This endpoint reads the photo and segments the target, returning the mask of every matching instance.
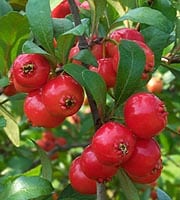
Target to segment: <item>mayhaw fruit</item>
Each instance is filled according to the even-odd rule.
[[[83,89],[80,84],[71,77],[72,76],[62,74],[48,81],[46,85],[43,87],[42,94],[42,98],[45,105],[48,111],[53,115],[58,117],[58,116],[62,117],[63,116],[65,117],[70,116],[76,113],[80,108],[83,103],[84,99],[84,93]]]
[[[121,124],[117,122],[108,122],[104,124],[103,124],[96,132],[93,137],[92,142],[92,147],[95,154],[98,159],[102,164],[109,165],[119,166],[130,158],[134,150],[136,140],[133,134],[128,128]]]
[[[100,162],[97,158],[93,150],[91,145],[90,145],[86,147],[80,157],[80,163],[83,171],[88,178],[96,180],[96,181],[101,183],[102,182],[110,181],[113,176],[117,173],[118,169],[117,167],[105,165]]]
[[[126,172],[131,175],[134,176],[138,177],[145,176],[152,171],[158,161],[161,157],[161,153],[160,148],[158,144],[153,138],[149,139],[141,139],[137,138],[136,144],[133,152],[131,156],[128,160],[128,161],[124,163],[121,165]]]
[[[16,90],[20,92],[29,92],[39,88],[43,86],[47,81],[48,80],[51,67],[48,60],[46,58],[39,54],[21,54],[14,60],[11,71],[12,80],[14,83]]]
[[[82,170],[82,168],[80,162],[80,157],[76,157],[71,164],[69,171],[69,179],[72,187],[77,191],[82,194],[96,194],[96,181],[88,178],[84,173]]]
[[[130,128],[136,136],[140,137],[141,138],[150,138],[154,136],[159,134],[165,127],[167,123],[167,114],[166,109],[164,103],[158,97],[153,94],[145,92],[138,92],[140,93],[136,93],[129,97],[125,103],[124,108],[124,117],[126,126]]]
[[[27,118],[32,125],[32,126],[36,126],[48,128],[52,128],[56,127],[61,124],[64,120],[64,118],[65,117],[61,116],[56,117],[50,114],[46,108],[42,100],[42,94],[41,90],[36,90],[34,91],[29,93],[25,99],[24,104],[24,112]]]

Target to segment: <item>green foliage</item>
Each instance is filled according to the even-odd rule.
[[[71,185],[68,185],[62,192],[60,197],[59,200],[61,199],[62,200],[78,200],[76,199],[81,200],[85,200],[83,199],[90,200],[96,200],[96,196],[94,195],[83,195],[77,192],[73,189]]]
[[[47,52],[54,54],[53,39],[53,22],[51,17],[50,16],[50,9],[49,0],[41,1],[31,0],[27,2],[26,8],[26,12],[31,28],[34,35],[37,40]]]
[[[2,193],[0,194],[0,198],[2,199],[6,198],[8,200],[29,200],[35,198],[44,196],[49,195],[52,191],[52,187],[50,183],[45,179],[39,177],[33,176],[31,177],[21,176],[16,179],[8,183],[6,187],[4,188]],[[38,190],[37,188],[38,185]]]
[[[6,127],[5,125],[4,129],[7,135],[11,141],[15,146],[19,146],[20,144],[19,129],[18,125],[14,119],[9,112],[5,110],[1,105],[0,107],[0,116],[3,116],[6,122]]]
[[[119,46],[120,54],[121,57],[119,65],[117,78],[116,82],[115,93],[116,106],[120,105],[122,103],[138,88],[141,81],[142,72],[143,72],[145,64],[145,56],[141,48],[135,43],[131,41],[127,41],[125,40],[121,42]]]
[[[97,60],[89,49],[81,50],[74,58],[80,61],[82,65],[73,64],[68,58],[70,49],[77,44],[80,36],[85,36],[90,46],[95,42],[105,44],[108,34],[114,30],[123,27],[137,28],[144,37],[146,44],[153,50],[155,57],[155,68],[151,75],[160,77],[163,81],[163,92],[155,94],[165,103],[168,113],[168,124],[165,130],[156,138],[160,144],[164,167],[162,173],[155,186],[134,184],[122,170],[110,182],[106,184],[108,197],[113,200],[137,200],[149,200],[152,189],[157,192],[158,200],[178,200],[180,195],[179,179],[180,145],[179,135],[180,127],[180,78],[180,30],[179,5],[178,1],[163,0],[155,1],[150,5],[150,1],[142,0],[97,0],[89,0],[90,10],[79,9],[81,24],[75,27],[72,15],[60,19],[51,17],[51,9],[57,5],[60,1],[38,0],[0,0],[0,128],[0,169],[1,173],[0,182],[0,199],[15,200],[28,200],[32,199],[43,200],[52,200],[52,193],[58,193],[58,200],[95,200],[97,195],[82,195],[75,191],[69,183],[68,176],[68,170],[73,159],[82,153],[84,147],[90,143],[95,130],[92,114],[86,101],[75,116],[68,117],[60,126],[49,130],[57,137],[64,137],[68,143],[64,146],[56,147],[51,152],[46,152],[33,142],[41,138],[46,129],[42,127],[32,127],[23,112],[23,102],[27,94],[20,93],[9,97],[3,94],[3,90],[9,83],[9,70],[15,58],[22,53],[36,53],[44,55],[52,63],[51,76],[60,73],[67,73],[80,83],[89,94],[97,107],[102,122],[114,119],[123,122],[123,104],[129,96],[137,91],[147,91],[146,84],[148,80],[141,79],[146,59],[143,51],[134,41],[122,40],[119,45],[120,59],[115,88],[111,89],[107,88],[103,79],[100,75],[88,69],[89,65],[97,66]],[[51,156],[54,150],[58,157],[52,161]]]
[[[28,21],[26,17],[16,12],[9,12],[8,14],[1,17],[0,20],[0,25],[1,29],[0,34],[0,70],[1,74],[7,75],[7,72],[16,56],[21,53],[21,49],[23,44],[29,37],[29,25]],[[14,26],[16,23],[16,29],[15,26]]]

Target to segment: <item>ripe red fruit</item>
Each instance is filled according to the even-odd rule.
[[[148,82],[146,86],[148,91],[154,93],[161,93],[161,92],[163,88],[163,80],[157,77],[152,77]]]
[[[85,194],[96,194],[96,181],[88,178],[84,173],[82,170],[80,162],[80,157],[77,157],[71,164],[69,172],[69,179],[71,184],[74,189],[80,193]]]
[[[17,94],[17,90],[16,90],[14,85],[11,81],[11,83],[8,84],[10,85],[8,85],[3,89],[3,93],[7,96],[12,96],[16,94]]]
[[[115,122],[107,122],[98,129],[93,137],[92,141],[92,145],[93,151],[94,151],[96,156],[101,163],[107,165],[111,165],[118,166],[129,159],[134,149],[135,143],[135,138],[130,130],[123,125],[119,123]]]
[[[71,48],[69,54],[69,58],[68,56],[69,59],[72,63],[81,65],[81,61],[77,60],[73,58],[75,56],[79,53],[80,49],[79,51],[78,43],[73,47]]]
[[[144,92],[140,92],[133,95],[129,97],[125,103],[124,108],[124,116],[126,125],[132,130],[135,135],[141,138],[150,138],[154,136],[159,134],[165,127],[167,122],[167,114],[164,103],[157,97],[153,94]]]
[[[99,59],[98,62],[98,73],[102,76],[105,81],[106,84],[108,88],[114,87],[115,86],[116,78],[116,74],[113,68],[113,58],[101,58],[103,59]]]
[[[145,176],[152,171],[156,164],[160,158],[161,157],[161,153],[160,148],[158,144],[155,140],[151,138],[152,139],[137,139],[135,147],[133,152],[131,156],[128,160],[128,161],[122,164],[122,166],[127,173],[132,176],[137,176],[137,177],[141,176]]]
[[[111,38],[109,39],[112,39],[118,42],[120,42],[121,39],[134,40],[135,40],[139,41],[144,42],[144,38],[142,34],[138,31],[136,29],[128,28],[121,28],[119,29],[118,29],[112,32],[109,37]]]
[[[24,102],[24,112],[28,119],[32,124],[34,126],[40,126],[44,127],[49,128],[57,127],[59,125],[64,121],[64,117],[62,116],[56,117],[50,114],[47,110],[42,100],[41,90],[37,90],[30,93],[29,93]]]
[[[140,41],[133,41],[136,42],[144,51],[146,59],[146,63],[144,69],[144,71],[142,75],[142,79],[148,79],[149,75],[148,76],[149,72],[152,72],[155,64],[154,55],[153,51],[144,43]]]
[[[81,155],[80,163],[83,171],[88,178],[93,179],[99,182],[101,182],[110,181],[111,179],[116,173],[118,169],[117,167],[112,166],[104,165],[101,163],[100,163],[95,154],[91,146],[92,145],[90,145],[86,147]]]
[[[64,0],[60,2],[51,12],[51,16],[54,18],[63,18],[67,15],[71,13],[70,8],[68,1],[69,0]],[[75,1],[77,5],[79,5],[79,1],[77,0]]]
[[[136,176],[129,174],[128,174],[131,179],[135,182],[143,184],[150,184],[157,180],[160,177],[163,166],[162,165],[162,161],[160,158],[155,165],[153,169],[144,176]]]
[[[50,80],[43,88],[42,95],[43,101],[47,109],[52,115],[57,116],[63,116],[65,117],[70,116],[76,113],[80,108],[83,102],[84,98],[84,92],[80,84],[77,83],[71,76],[65,75],[60,75]]]
[[[39,88],[43,86],[47,81],[49,76],[50,70],[50,65],[49,63],[42,55],[38,54],[20,54],[15,60],[12,66],[12,72],[11,70],[12,75],[12,79],[14,83],[16,90],[20,92],[29,92]]]

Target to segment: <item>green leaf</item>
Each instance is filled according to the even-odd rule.
[[[54,34],[56,38],[60,35],[72,29],[73,27],[74,29],[74,26],[72,22],[73,21],[68,20],[70,19],[62,18],[57,19],[59,18],[53,18],[53,24]]]
[[[43,178],[48,180],[49,181],[53,180],[52,179],[52,167],[51,162],[48,157],[45,151],[42,149],[36,144],[36,147],[39,153],[42,167],[41,173]]]
[[[4,87],[8,85],[9,81],[8,77],[6,76],[4,76],[0,78],[0,87]]]
[[[54,54],[53,37],[53,23],[52,19],[50,15],[51,11],[50,9],[49,0],[38,1],[36,0],[29,0],[27,3],[26,8],[26,12],[32,31],[35,37],[42,46],[46,51],[52,54]]]
[[[174,39],[173,36],[167,33],[162,31],[155,27],[151,26],[149,26],[141,31],[146,41],[146,42],[151,49],[153,51],[155,55],[155,59],[156,65],[160,65],[159,64],[161,60],[162,53],[165,47],[166,47],[171,43],[172,43]]]
[[[18,54],[21,53],[21,49],[23,44],[29,37],[30,32],[29,28],[29,24],[26,16],[24,16],[16,12],[11,12],[6,15],[0,18],[0,25],[1,29],[0,34],[0,71],[5,75],[7,75],[7,72],[12,64],[12,63]]]
[[[30,177],[35,176],[40,176],[42,167],[43,166],[39,165],[36,167],[31,169],[24,173],[22,174],[25,176],[32,176]]]
[[[57,47],[55,51],[56,56],[58,57],[59,63],[65,64],[65,62],[66,64],[68,59],[69,53],[69,52],[75,40],[75,36],[71,34],[67,34],[69,35],[60,35],[57,40]]]
[[[18,147],[20,144],[19,129],[18,125],[10,114],[1,106],[0,107],[0,115],[3,116],[6,121],[6,127],[4,127],[4,131],[5,131],[8,137],[14,145]]]
[[[131,20],[134,22],[136,22],[149,25],[156,27],[165,32],[170,33],[172,32],[174,26],[175,25],[159,11],[148,7],[141,7],[139,8],[133,9],[128,11],[125,15],[121,17],[117,20],[114,22],[117,23],[126,20]]]
[[[92,31],[92,36],[94,32],[95,34],[96,29],[97,30],[100,18],[101,17],[104,15],[104,9],[105,11],[107,1],[105,0],[88,0],[91,10],[91,17],[92,29],[91,33]]]
[[[140,200],[137,189],[136,188],[133,183],[123,170],[120,170],[119,176],[120,182],[121,187],[125,196],[126,196],[127,200],[132,200],[132,196],[133,198],[133,200]]]
[[[13,10],[9,3],[5,0],[1,0],[0,3],[0,16],[2,16]]]
[[[81,62],[89,65],[97,66],[98,64],[96,59],[90,50],[86,49],[84,49],[80,51],[77,55],[72,58],[75,58],[77,60],[83,61]]]
[[[49,53],[44,50],[38,46],[38,45],[33,42],[28,40],[28,41],[25,42],[22,48],[23,53],[36,53],[40,54],[49,55]]]
[[[96,200],[96,195],[84,195],[77,192],[73,189],[71,185],[68,185],[62,192],[60,196],[59,200]]]
[[[115,89],[114,90],[115,94],[116,106],[118,106],[126,100],[139,86],[141,79],[142,73],[144,69],[145,63],[145,55],[143,50],[135,43],[131,41],[127,40],[122,40],[119,46],[120,55],[121,59],[120,60],[118,72]]]
[[[86,26],[85,26],[82,24],[81,24],[77,26],[62,34],[65,34],[63,35],[72,34],[77,36],[81,36],[85,33],[86,29]]]
[[[169,195],[159,188],[157,188],[157,192],[158,200],[171,200],[171,197],[170,199]]]
[[[82,74],[84,70],[88,70],[86,68],[80,65],[75,64],[71,63],[64,65],[64,71],[70,75],[79,83],[83,86],[85,87],[86,86],[84,81],[82,77]]]
[[[88,70],[84,70],[82,73],[82,77],[84,81],[85,85],[85,87],[91,94],[96,103],[96,104],[100,111],[102,116],[103,116],[105,112],[106,96],[106,92],[107,90],[106,85],[103,79],[100,75],[95,72]]]
[[[4,128],[6,125],[6,121],[3,116],[0,116],[0,129]]]
[[[0,199],[13,200],[29,200],[43,196],[49,195],[53,190],[53,189],[51,185],[47,180],[37,176],[30,177],[22,176],[13,181],[12,183],[8,184],[4,190],[0,195]]]
[[[169,20],[174,21],[176,18],[176,10],[172,5],[171,1],[169,0],[157,0],[159,1],[154,1],[152,5],[152,8],[156,9],[162,12],[162,14],[168,18]]]

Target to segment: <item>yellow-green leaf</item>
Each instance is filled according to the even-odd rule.
[[[9,111],[6,111],[1,105],[0,107],[0,116],[3,116],[6,121],[6,127],[4,127],[4,130],[8,137],[14,145],[18,147],[20,144],[19,129],[18,125],[11,115],[9,115],[11,114],[7,112]]]

